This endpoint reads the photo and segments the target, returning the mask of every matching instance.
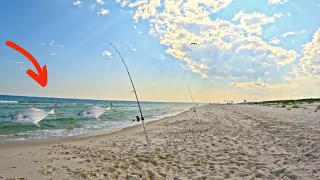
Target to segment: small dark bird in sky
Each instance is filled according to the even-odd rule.
[[[190,45],[195,45],[200,46],[198,44],[193,42],[194,43],[190,43]]]

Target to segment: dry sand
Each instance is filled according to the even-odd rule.
[[[91,137],[69,139],[58,142],[48,142],[38,141],[30,143],[0,145],[0,179],[14,178],[37,179],[180,179],[320,179],[320,111],[315,112],[313,107],[291,109],[252,105],[208,105],[198,108],[199,121],[195,120],[192,112],[188,111],[176,116],[153,122],[147,123],[147,127],[153,151],[150,153],[146,152],[145,138],[141,125],[127,128],[117,132]]]

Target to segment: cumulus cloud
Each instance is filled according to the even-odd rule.
[[[103,9],[103,8],[96,14],[101,15],[102,15],[102,16],[110,13],[111,12],[107,9]]]
[[[276,19],[281,17],[284,16],[280,14],[276,14],[271,17],[268,17],[267,15],[257,12],[255,12],[250,14],[243,12],[245,11],[240,11],[240,12],[236,14],[232,20],[233,21],[235,21],[240,20],[241,26],[242,24],[244,31],[245,29],[247,33],[261,35],[262,31],[262,25],[268,24],[270,23],[274,23]]]
[[[300,76],[318,79],[320,80],[320,27],[314,34],[311,42],[307,43],[302,46],[302,56],[299,62],[298,66],[294,67],[292,71],[292,74],[296,76]]]
[[[244,79],[252,78],[256,75],[264,75],[265,72],[271,72],[292,63],[297,57],[297,53],[293,50],[287,50],[283,48],[274,46],[264,41],[260,36],[262,33],[262,26],[268,24],[273,23],[283,15],[277,14],[270,16],[260,13],[246,13],[243,11],[236,13],[232,21],[217,19],[212,19],[211,14],[218,12],[226,7],[233,1],[229,0],[220,0],[208,1],[204,0],[198,1],[166,0],[161,5],[160,0],[151,1],[141,0],[131,3],[125,0],[116,0],[123,6],[127,6],[135,9],[132,15],[133,20],[138,21],[141,19],[149,19],[149,34],[160,39],[161,44],[167,46],[166,53],[183,62],[188,70],[198,74],[205,78],[217,79],[221,78]],[[197,42],[199,46],[191,46],[189,42]]]
[[[280,40],[275,37],[273,37],[269,42],[269,44],[279,44]]]

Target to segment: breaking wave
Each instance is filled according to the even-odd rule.
[[[0,100],[0,103],[18,103],[18,101],[8,101]]]

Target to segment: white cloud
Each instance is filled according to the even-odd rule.
[[[73,3],[74,5],[75,6],[79,6],[83,3],[82,2],[78,0],[79,1],[77,1]]]
[[[283,4],[288,2],[288,0],[268,0],[268,3],[271,4]]]
[[[292,81],[292,78],[289,76],[284,76],[283,79],[285,81]]]
[[[128,44],[133,51],[135,52],[136,50],[136,48],[132,45],[128,43]]]
[[[50,42],[50,46],[52,46],[53,45],[55,41],[54,40]]]
[[[110,57],[112,55],[111,52],[110,52],[106,50],[104,50],[102,54],[104,57],[105,55]]]
[[[290,31],[292,32],[287,32],[281,35],[282,37],[286,38],[288,36],[294,35],[298,33],[302,34],[306,32],[306,30],[301,30],[300,32],[296,32]]]
[[[251,14],[245,13],[244,11],[240,11],[240,12],[236,14],[232,20],[233,21],[241,20],[240,21],[240,22],[243,27],[243,29],[245,29],[247,33],[261,35],[262,33],[262,25],[268,24],[270,23],[274,23],[276,18],[279,18],[283,16],[280,14],[276,14],[271,17],[269,17],[264,14],[257,12],[255,12]]]
[[[301,76],[310,78],[314,78],[320,80],[320,31],[320,26],[319,29],[314,33],[312,41],[303,45],[302,52],[302,56],[298,65],[298,66],[293,68],[292,74],[296,76]]]
[[[105,15],[110,13],[111,12],[107,9],[101,9],[100,12],[96,13],[99,15]]]
[[[91,4],[90,6],[89,4],[89,10],[92,11],[95,9],[96,5],[95,4]]]
[[[46,44],[44,43],[39,44],[42,46],[43,46]]]
[[[51,53],[52,56],[56,55],[54,54],[56,53]]]
[[[242,10],[234,16],[234,22],[218,19],[212,20],[211,14],[217,12],[226,7],[233,1],[229,0],[216,0],[212,1],[202,0],[198,1],[166,0],[162,4],[157,0],[153,1],[139,0],[132,3],[126,0],[116,0],[123,6],[127,6],[136,10],[132,15],[133,20],[145,19],[149,19],[149,34],[159,38],[161,44],[167,46],[165,52],[182,62],[187,69],[202,76],[204,78],[216,79],[221,78],[244,79],[252,78],[257,75],[264,76],[266,72],[272,72],[284,66],[291,64],[297,57],[297,53],[293,50],[289,50],[269,44],[260,37],[262,33],[262,26],[268,24],[273,23],[283,15],[277,14],[270,16],[260,13],[246,13]],[[189,46],[190,42],[196,42],[201,46]],[[236,23],[237,20],[241,23]]]
[[[292,15],[289,13],[287,13],[288,18],[290,16]]]
[[[269,42],[269,44],[279,44],[280,40],[275,37],[273,37]]]
[[[96,0],[97,3],[103,5],[105,2],[102,0]]]
[[[287,32],[281,35],[282,37],[286,38],[287,36],[294,35],[296,33],[292,31],[291,32]]]
[[[230,82],[229,85],[234,86],[232,87],[238,88],[248,93],[255,94],[264,94],[267,92],[265,91],[264,91],[269,85],[266,84],[261,77],[258,77],[256,81],[248,82]]]
[[[137,28],[134,24],[133,27],[133,28],[137,30]]]

